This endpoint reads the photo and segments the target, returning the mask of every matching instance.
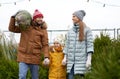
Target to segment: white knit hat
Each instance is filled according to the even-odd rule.
[[[60,43],[62,45],[66,44],[65,43],[65,35],[61,34],[57,36],[56,36],[53,41],[56,42]]]

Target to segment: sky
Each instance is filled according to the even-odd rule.
[[[72,20],[72,14],[74,11],[81,10],[85,10],[86,14],[87,15],[83,18],[83,22],[85,22],[87,26],[88,26],[92,29],[112,29],[116,28],[116,29],[120,28],[120,1],[118,0],[0,0],[0,19],[1,17],[0,24],[0,30],[8,30],[8,28],[10,17],[18,11],[21,10],[26,10],[28,11],[33,15],[35,9],[38,9],[44,15],[44,19],[46,22],[48,26],[48,30],[68,30],[73,25]],[[16,2],[16,5],[13,3]],[[105,7],[102,6],[105,4]],[[90,2],[87,2],[88,1]]]
[[[10,17],[11,16],[17,12],[17,11],[22,10],[27,10],[33,15],[35,9],[37,9],[41,12],[42,12],[44,16],[44,20],[46,21],[48,25],[48,29],[67,29],[72,26],[72,14],[74,11],[81,10],[85,10],[86,14],[86,15],[83,20],[86,24],[87,25],[93,29],[106,28],[119,28],[120,26],[120,1],[118,0],[89,0],[89,2],[86,1],[88,0],[0,0],[1,5],[0,8],[0,19],[1,17],[0,24],[0,29],[4,30],[8,30],[9,21]],[[106,5],[104,8],[102,3],[105,3]],[[117,5],[115,6],[108,6],[110,5]],[[16,2],[16,5],[14,5],[14,2]],[[98,1],[100,2],[97,2]],[[119,7],[116,7],[117,6]]]

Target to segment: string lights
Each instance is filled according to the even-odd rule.
[[[120,5],[107,4],[107,3],[102,2],[95,0],[87,0],[87,2],[91,2],[90,1],[95,3],[103,5],[103,7],[107,6],[116,7],[120,7]]]
[[[3,5],[8,4],[12,4],[16,5],[17,3],[25,1],[26,0],[15,0],[17,1],[9,2],[5,2],[1,3],[0,1],[0,7]],[[29,1],[31,0],[27,0]]]
[[[103,4],[103,7],[105,7],[105,4]]]
[[[103,5],[103,7],[109,6],[114,7],[120,7],[120,5],[109,4],[96,0],[87,0],[87,2],[91,2],[90,1],[95,3]],[[7,2],[1,3],[0,1],[0,7],[5,4],[14,4],[15,5],[20,2],[24,1],[26,0],[18,0],[11,2]],[[27,0],[30,2],[32,0]]]

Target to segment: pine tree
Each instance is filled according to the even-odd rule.
[[[86,79],[120,79],[120,41],[118,40],[116,40],[110,39],[109,35],[107,35],[101,34],[101,36],[96,38],[94,43],[95,47],[94,51],[95,50],[93,57],[92,64],[92,68],[91,72],[87,73],[86,75]]]

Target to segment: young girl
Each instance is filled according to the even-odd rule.
[[[60,38],[56,38],[54,39],[54,43],[51,47],[50,45],[49,51],[50,49],[50,58],[49,71],[49,79],[66,79],[66,64],[64,63],[62,63],[62,61],[64,57],[63,48],[63,44],[60,42],[64,41]]]

